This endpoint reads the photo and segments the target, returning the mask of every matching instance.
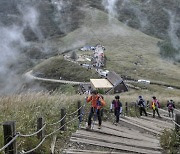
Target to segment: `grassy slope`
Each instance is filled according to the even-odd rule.
[[[103,44],[106,48],[106,55],[108,60],[107,63],[107,69],[113,70],[117,72],[122,75],[127,75],[137,79],[142,78],[160,81],[168,83],[175,85],[178,85],[180,81],[180,65],[176,63],[176,65],[169,61],[161,59],[159,53],[159,49],[157,46],[157,42],[162,40],[151,37],[137,30],[128,27],[117,20],[113,19],[109,20],[107,14],[98,10],[94,9],[88,9],[82,10],[85,12],[86,16],[84,23],[81,27],[73,32],[69,33],[68,35],[63,38],[56,38],[51,42],[59,42],[59,46],[62,47],[62,50],[67,49],[78,47],[85,44],[91,44],[93,45],[98,43]]]
[[[18,95],[10,96],[5,96],[0,98],[0,123],[13,120],[16,121],[16,130],[24,134],[30,134],[36,131],[36,122],[38,117],[44,117],[45,123],[52,123],[58,121],[60,116],[60,109],[64,107],[66,108],[68,113],[76,111],[77,104],[76,104],[79,99],[83,104],[85,95],[77,95],[63,94],[55,93],[51,94],[39,92],[40,93],[30,93]],[[21,138],[19,142],[24,141],[19,148],[23,147],[24,150],[30,149],[34,147],[38,144],[39,140],[36,140],[36,136],[29,138]],[[121,96],[121,100],[123,103],[123,109],[125,106],[125,102],[132,102],[136,101],[138,96],[135,92],[132,91],[128,93],[123,93]],[[74,131],[75,126],[67,128],[71,131],[63,135],[60,132],[57,137],[63,140],[56,146],[62,147],[64,142],[67,138],[68,134]],[[114,96],[106,95],[104,98],[106,102],[105,110],[109,111],[110,104]],[[171,96],[166,94],[161,94],[161,97],[158,97],[162,104],[166,104],[166,100]],[[48,150],[50,144],[51,138],[48,138],[47,142],[45,142],[44,146],[39,149],[44,149]],[[3,142],[2,127],[0,124],[0,147],[3,147]],[[53,131],[53,126],[46,126],[46,134],[47,134]],[[144,98],[147,100],[151,100],[152,93],[144,94]],[[90,104],[86,105],[85,115],[87,116],[90,108]],[[107,113],[104,115],[106,119],[112,120],[113,117],[109,116],[109,113]],[[173,96],[173,99],[177,102],[179,101],[178,97]],[[71,118],[66,120],[73,120]],[[86,118],[83,119],[87,120]],[[48,153],[50,152],[45,151]]]
[[[78,81],[82,82],[84,81],[89,82],[89,79],[92,78],[98,78],[98,76],[95,72],[94,70],[87,70],[87,69],[82,67],[77,64],[64,60],[62,56],[59,56],[51,58],[47,60],[38,65],[34,68],[34,72],[39,72],[43,73],[45,78],[48,78],[59,79],[61,76],[63,80]]]

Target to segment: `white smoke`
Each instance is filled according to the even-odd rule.
[[[31,29],[40,40],[44,38],[38,26],[39,18],[39,14],[37,10],[35,8],[31,7],[19,7],[21,11],[22,21],[21,19],[22,24],[15,24],[8,26],[4,26],[3,23],[0,23],[0,54],[1,52],[0,61],[0,95],[2,94],[6,94],[13,93],[18,91],[22,85],[22,75],[20,74],[18,69],[21,69],[22,65],[22,63],[20,67],[18,62],[22,62],[25,61],[24,48],[31,46],[30,42],[27,42],[23,33],[24,30],[28,25]]]
[[[73,4],[71,3],[73,2],[61,0],[51,0],[52,5],[55,7],[55,21],[59,23],[59,28],[62,32],[67,33],[71,27],[71,25],[68,25],[67,27],[68,22],[69,24],[71,20],[70,16],[68,16],[66,12],[68,8],[69,7]]]
[[[180,49],[180,39],[177,35],[178,28],[180,27],[180,23],[176,20],[176,13],[173,13],[172,11],[164,9],[168,14],[169,16],[169,23],[168,34],[171,41],[171,43],[175,49]]]
[[[1,94],[4,93],[14,92],[19,86],[20,78],[18,78],[18,77],[15,70],[9,68],[14,67],[13,65],[17,64],[18,59],[21,58],[20,53],[21,49],[27,46],[28,44],[25,40],[24,36],[23,35],[23,29],[20,27],[13,25],[14,26],[6,27],[0,27],[0,54],[1,52],[0,61],[0,75],[1,73],[0,80],[1,81],[0,88],[1,86],[0,91]]]
[[[107,10],[109,15],[109,19],[116,17],[117,17],[117,10],[116,3],[117,5],[117,0],[103,0],[102,3],[105,9],[106,10]]]
[[[138,20],[140,24],[140,29],[144,30],[143,29],[149,24],[149,22],[145,13],[142,12],[139,8],[139,7],[134,5],[131,0],[122,0],[122,2],[120,8],[121,10],[125,8],[133,12],[133,13],[136,17]],[[144,3],[147,4],[148,4],[152,1],[150,0],[148,0]],[[130,20],[127,20],[125,23],[127,24]]]
[[[44,38],[42,33],[38,24],[39,24],[39,17],[40,15],[36,8],[35,8],[31,6],[27,6],[25,7],[19,6],[19,10],[21,13],[23,17],[23,26],[26,27],[30,27],[30,28],[38,38],[39,40],[43,40]]]

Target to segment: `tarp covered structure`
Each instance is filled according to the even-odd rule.
[[[90,79],[91,87],[92,85],[93,89],[108,89],[113,88],[113,85],[106,79]]]

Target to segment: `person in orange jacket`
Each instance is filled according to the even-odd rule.
[[[92,120],[91,120],[93,116],[93,115],[98,117],[99,127],[97,128],[101,129],[102,120],[101,117],[101,110],[103,106],[105,106],[106,103],[105,102],[102,96],[100,96],[96,90],[94,90],[91,92],[91,96],[88,97],[86,101],[89,102],[91,102],[91,107],[90,112],[88,118],[88,125],[87,129],[90,129],[91,127]],[[95,114],[97,115],[94,115]]]

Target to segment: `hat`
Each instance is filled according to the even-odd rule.
[[[154,96],[151,98],[156,99],[156,97]]]
[[[139,98],[142,98],[142,96],[139,96]]]

